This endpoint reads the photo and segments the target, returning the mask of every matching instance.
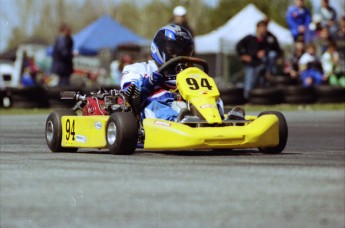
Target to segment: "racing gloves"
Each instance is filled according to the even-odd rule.
[[[148,77],[150,84],[154,85],[153,86],[153,87],[162,83],[164,78],[163,79],[163,75],[157,72],[153,72],[151,76],[149,77]]]
[[[150,96],[154,89],[154,87],[160,84],[164,81],[164,77],[161,73],[154,72],[148,77],[144,77],[140,80],[131,83],[123,89],[126,100],[127,101],[132,105],[133,111],[139,113],[139,111],[145,104],[146,103],[146,99]]]
[[[141,87],[141,100],[145,100],[152,92],[155,86],[160,84],[162,83],[164,79],[163,75],[157,72],[153,72],[150,76],[143,79]]]

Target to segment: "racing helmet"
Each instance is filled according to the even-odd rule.
[[[158,30],[153,39],[151,45],[151,53],[152,57],[158,65],[162,65],[169,60],[175,57],[180,56],[191,56],[194,48],[194,44],[192,36],[188,30],[183,27],[175,24],[171,24],[165,26]]]

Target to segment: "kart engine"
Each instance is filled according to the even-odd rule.
[[[82,95],[78,92],[72,91],[63,91],[61,94],[61,99],[65,100],[68,99],[72,99],[77,101],[77,104],[73,108],[73,110],[82,110],[82,116],[99,115],[109,115],[116,111],[128,111],[129,107],[126,104],[126,98],[120,90],[113,90],[107,91],[101,88],[96,92],[90,92],[90,96]]]

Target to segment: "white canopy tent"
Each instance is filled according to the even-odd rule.
[[[247,35],[251,34],[255,34],[256,26],[257,22],[265,18],[265,14],[260,11],[253,3],[249,4],[238,13],[230,19],[227,23],[215,30],[207,34],[198,36],[195,37],[195,52],[198,54],[202,54],[221,53],[230,54],[235,52],[235,47],[238,41]],[[275,21],[270,21],[267,29],[277,37],[278,41],[282,47],[292,45],[293,43],[293,39],[291,34],[289,30],[279,25]]]

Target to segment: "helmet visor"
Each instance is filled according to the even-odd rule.
[[[179,56],[191,56],[193,51],[193,50],[192,46],[181,42],[169,40],[167,40],[166,43],[165,47],[166,49],[166,53],[167,55],[165,61],[167,61],[172,58]]]

